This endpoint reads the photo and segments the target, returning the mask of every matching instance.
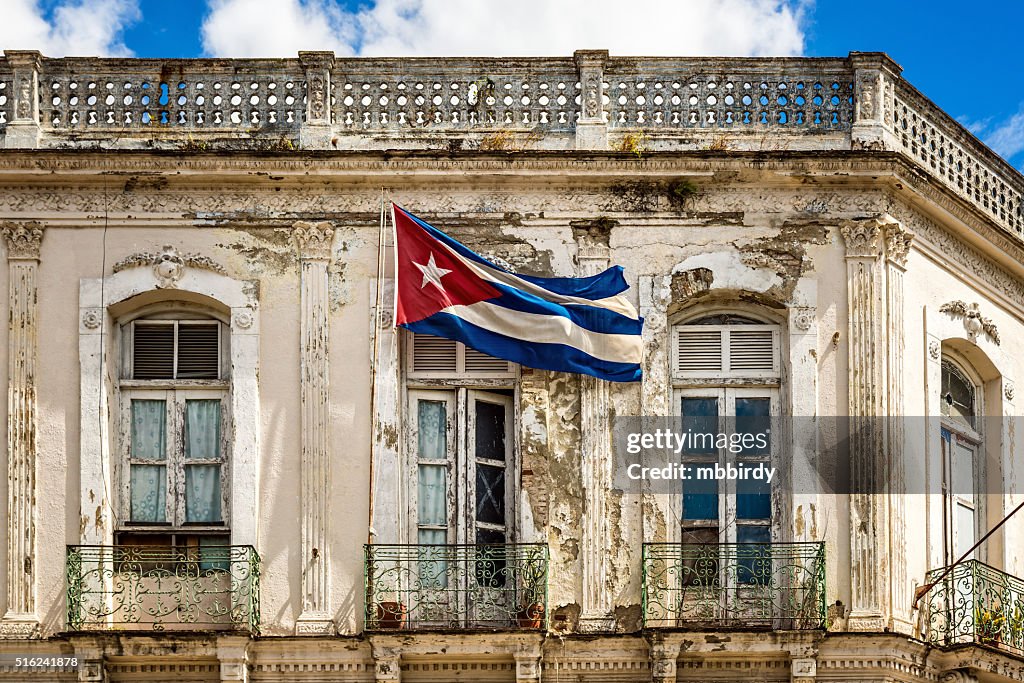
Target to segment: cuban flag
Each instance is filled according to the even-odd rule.
[[[538,278],[514,274],[484,258],[412,214],[392,204],[396,243],[396,323],[414,332],[456,340],[480,352],[533,368],[584,374],[616,382],[640,381],[642,350],[641,331],[643,322],[634,307],[621,295],[628,287],[619,265],[587,278]]]

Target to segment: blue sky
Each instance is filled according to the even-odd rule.
[[[865,0],[631,0],[624,20],[622,0],[457,0],[78,0],[0,0],[0,48],[38,49],[51,56],[92,54],[150,57],[253,56],[292,56],[300,49],[332,49],[340,55],[505,55],[570,54],[574,48],[608,48],[613,55],[775,55],[842,56],[853,50],[886,52],[903,67],[906,79],[1018,167],[1024,166],[1024,61],[1016,54],[1024,21],[1024,2],[987,3],[980,12],[952,0],[933,0],[929,3]]]

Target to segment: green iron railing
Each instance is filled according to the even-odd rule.
[[[542,629],[546,626],[547,595],[548,547],[543,544],[451,545],[374,545],[365,545],[365,626],[368,631],[411,629],[469,630],[474,629]]]
[[[769,628],[779,630],[821,629],[825,627],[825,556],[823,543],[719,544],[645,543],[643,549],[643,584],[642,607],[645,628]]]
[[[238,630],[258,634],[260,622],[259,595],[260,557],[252,546],[213,546],[191,547],[152,546],[68,546],[66,567],[67,585],[68,629],[72,631],[115,630]]]
[[[1024,579],[1013,576],[976,560],[969,560],[958,565],[927,593],[927,637],[930,642],[941,647],[973,643],[994,646],[1024,655]],[[926,584],[937,579],[945,572],[945,567],[928,572]]]

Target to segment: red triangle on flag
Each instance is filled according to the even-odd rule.
[[[396,238],[397,282],[397,324],[417,322],[453,305],[466,305],[501,296],[500,292],[472,271],[463,260],[421,226],[401,209],[395,206],[394,211]]]

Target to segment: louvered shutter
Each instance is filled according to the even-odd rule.
[[[697,326],[677,329],[676,360],[676,370],[680,373],[696,373],[705,372],[711,374],[717,374],[723,370],[723,359],[722,330]]]
[[[515,376],[514,364],[504,360],[498,359],[464,346],[456,341],[422,334],[412,333],[411,337],[409,363],[409,377],[434,378],[485,377],[494,378]]]
[[[215,379],[219,377],[219,323],[210,323],[194,324],[182,322],[178,326],[178,342],[177,379]]]
[[[457,342],[451,340],[429,335],[412,334],[412,372],[417,373],[457,373]]]
[[[511,371],[510,362],[493,357],[470,348],[466,347],[464,358],[464,371],[468,373],[475,373],[504,374]]]
[[[675,377],[712,379],[717,378],[774,378],[779,376],[779,327],[772,325],[682,325],[675,328],[675,342],[673,348],[673,369]]]
[[[137,379],[174,379],[174,342],[175,326],[171,324],[136,323],[133,330],[132,363],[132,378]]]
[[[727,331],[729,343],[729,371],[734,374],[748,372],[772,372],[775,368],[774,330],[761,328],[755,329],[744,329],[735,327]]]

